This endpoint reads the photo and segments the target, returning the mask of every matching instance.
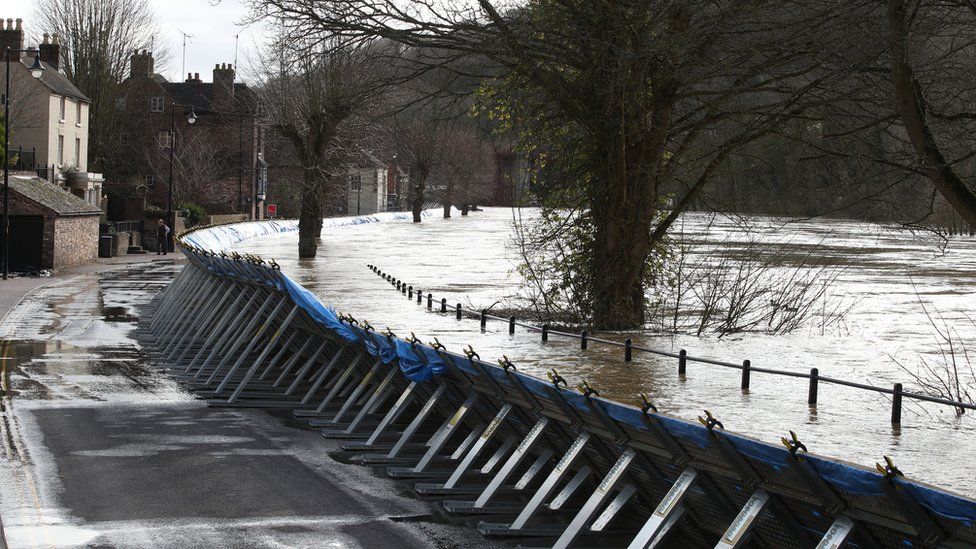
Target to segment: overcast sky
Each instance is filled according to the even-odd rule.
[[[213,66],[218,63],[233,63],[235,55],[235,35],[240,34],[238,58],[243,71],[238,71],[238,81],[247,80],[249,61],[253,57],[262,35],[261,28],[242,28],[237,24],[247,16],[247,11],[240,0],[222,0],[216,5],[207,0],[149,0],[154,8],[159,31],[156,40],[156,46],[165,45],[171,55],[166,66],[156,65],[156,70],[172,81],[185,79],[187,72],[198,72],[204,81],[211,81]],[[34,6],[30,0],[0,0],[0,18],[23,18],[28,36],[38,36],[45,31],[32,25]],[[186,56],[186,69],[181,76],[183,39],[180,30],[192,36],[187,39]]]

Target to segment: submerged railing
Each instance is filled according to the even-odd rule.
[[[555,369],[545,381],[520,372],[508,361],[489,365],[472,350],[457,355],[440,346],[377,331],[325,306],[270,261],[223,252],[230,242],[294,228],[283,221],[217,227],[184,235],[177,241],[190,263],[143,315],[141,341],[172,374],[214,405],[283,409],[334,440],[351,461],[385,468],[387,476],[411,482],[417,494],[440,501],[444,512],[476,522],[481,533],[539,546],[670,547],[837,547],[974,546],[976,542],[976,502],[906,479],[889,459],[872,471],[811,454],[792,432],[779,447],[730,433],[707,411],[696,424],[660,414],[645,395],[636,407],[604,399],[586,383],[572,391]]]
[[[901,425],[903,398],[950,406],[962,410],[976,410],[976,404],[905,391],[902,383],[894,383],[892,389],[820,375],[818,368],[811,368],[809,373],[752,366],[750,359],[737,363],[691,356],[683,348],[677,353],[635,345],[630,338],[622,342],[592,336],[586,330],[576,333],[553,330],[547,325],[535,325],[519,322],[512,316],[507,318],[488,314],[486,309],[478,311],[466,309],[459,303],[449,311],[447,297],[442,297],[439,302],[440,312],[446,314],[452,311],[458,321],[466,317],[479,319],[484,331],[488,320],[507,323],[509,334],[515,334],[516,326],[541,333],[541,342],[548,342],[550,335],[579,340],[581,350],[587,350],[590,341],[623,349],[623,360],[631,363],[634,351],[677,359],[677,373],[685,376],[688,362],[693,362],[740,370],[741,374],[740,390],[750,390],[752,372],[762,373],[809,380],[807,399],[808,405],[817,405],[820,382],[865,390],[892,396],[891,424]],[[390,283],[399,292],[412,299],[416,292],[418,305],[422,303],[422,290],[414,287],[373,265],[366,265],[370,270]],[[427,309],[432,311],[432,305],[436,300],[432,293],[427,293]]]

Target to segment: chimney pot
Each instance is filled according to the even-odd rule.
[[[199,73],[194,73],[194,80],[198,81],[200,80]]]
[[[43,33],[43,39],[42,43],[45,44],[49,44],[50,42],[50,35],[47,33]]]
[[[21,30],[22,28],[22,20],[21,18],[17,18],[16,21],[16,30]]]

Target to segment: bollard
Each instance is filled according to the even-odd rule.
[[[418,289],[416,293],[417,297],[417,304],[421,304],[422,302],[422,291]]]
[[[429,293],[427,295],[427,308],[428,310],[432,310],[432,295],[433,294]]]
[[[901,383],[895,383],[893,388],[891,422],[894,425],[901,425],[902,400],[902,395],[903,387]]]
[[[407,293],[407,285],[406,283],[402,283],[400,289],[402,294],[406,295]]]
[[[548,337],[549,325],[545,323],[542,327],[542,339],[543,343],[548,341]]]
[[[585,329],[581,333],[581,335],[580,346],[581,350],[587,350],[588,344],[588,333]]]
[[[808,397],[808,405],[816,405],[818,400],[818,384],[819,372],[818,368],[811,368],[810,375]]]
[[[632,340],[629,338],[625,340],[625,351],[624,358],[625,362],[632,362]]]
[[[515,324],[516,320],[514,316],[509,317],[509,334],[514,336],[515,332]]]
[[[447,310],[447,302],[446,298],[442,298],[441,303],[441,312],[446,314]]]
[[[744,360],[742,365],[741,390],[748,390],[750,387],[750,376],[751,362],[748,360]]]
[[[686,374],[687,353],[685,349],[681,349],[679,352],[678,374],[682,376]]]
[[[460,303],[456,303],[456,319],[460,321],[462,318],[462,307]]]
[[[481,331],[484,332],[486,331],[486,324],[487,320],[486,315],[486,310],[482,308],[480,316],[480,323]]]
[[[413,298],[413,287],[411,284],[409,287],[408,285],[407,292],[408,298],[411,299]]]

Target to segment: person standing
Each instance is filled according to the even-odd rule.
[[[166,224],[163,219],[159,219],[157,229],[157,255],[166,255],[169,247],[169,239],[170,229]]]

